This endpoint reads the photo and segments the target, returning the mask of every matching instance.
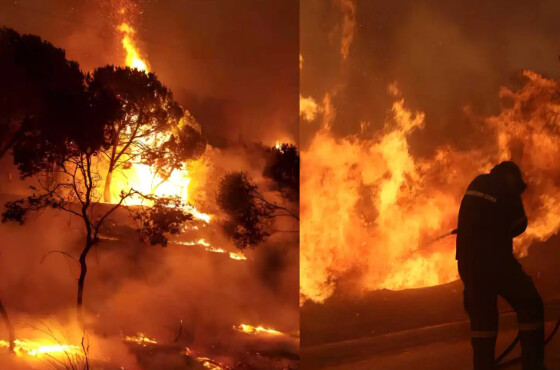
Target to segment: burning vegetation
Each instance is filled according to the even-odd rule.
[[[344,122],[345,127],[359,127],[359,132],[339,134],[334,126],[339,115],[351,116],[356,98],[361,105],[365,103],[363,95],[349,95],[360,89],[352,84],[350,63],[361,66],[352,72],[369,78],[380,71],[363,71],[358,49],[353,62],[347,59],[352,53],[357,1],[341,1],[339,24],[333,33],[340,32],[340,55],[321,56],[321,62],[327,57],[337,61],[334,75],[343,80],[334,87],[324,86],[324,96],[300,95],[300,122],[310,134],[309,145],[302,150],[301,209],[302,224],[301,243],[301,301],[322,302],[337,293],[358,295],[369,291],[383,289],[396,290],[434,286],[458,279],[455,257],[455,237],[448,234],[455,228],[460,201],[469,182],[478,174],[489,171],[493,165],[505,160],[512,160],[519,164],[530,184],[524,199],[529,221],[527,232],[515,240],[515,252],[522,256],[527,254],[532,242],[546,240],[558,232],[560,225],[558,214],[558,161],[554,160],[560,148],[558,110],[559,82],[532,71],[524,71],[517,86],[498,90],[500,104],[496,113],[478,117],[466,107],[462,112],[464,117],[454,117],[455,121],[466,120],[473,123],[468,128],[480,140],[471,140],[468,145],[442,144],[425,153],[414,147],[414,138],[422,137],[429,144],[432,138],[422,133],[429,130],[425,112],[412,110],[399,86],[401,81],[389,84],[383,97],[371,98],[375,100],[391,99],[392,103],[384,121]],[[314,71],[307,71],[305,48],[299,62],[305,81],[313,81]],[[319,83],[303,86],[309,91],[317,91]],[[422,53],[419,58],[430,58]]]
[[[150,64],[138,45],[132,12],[138,10],[129,2],[124,2],[113,11],[118,22],[114,33],[121,38],[125,67],[105,66],[83,74],[77,63],[66,60],[65,52],[36,36],[22,35],[9,28],[0,29],[0,78],[5,79],[0,104],[1,113],[0,157],[11,157],[27,189],[15,194],[4,194],[3,233],[17,235],[13,221],[25,228],[43,228],[40,222],[49,216],[60,234],[65,232],[62,213],[68,216],[68,226],[75,234],[67,249],[64,244],[42,252],[41,263],[53,263],[52,254],[59,254],[77,283],[75,290],[76,323],[65,314],[52,314],[46,327],[60,321],[76,335],[61,340],[45,331],[24,332],[20,327],[21,315],[9,307],[0,306],[8,331],[7,340],[0,340],[0,349],[18,357],[8,364],[43,368],[48,365],[85,369],[104,368],[161,368],[165,363],[182,364],[188,368],[227,369],[254,367],[261,368],[293,368],[297,367],[298,337],[289,337],[279,341],[259,334],[282,332],[228,321],[242,316],[237,308],[227,308],[228,297],[221,297],[218,305],[208,302],[217,298],[207,290],[227,288],[207,284],[221,268],[228,277],[228,289],[243,292],[242,283],[252,292],[287,289],[281,281],[287,267],[276,263],[289,257],[272,255],[273,270],[269,271],[268,252],[259,250],[264,244],[285,250],[292,260],[297,258],[299,155],[296,146],[278,142],[274,145],[240,143],[221,149],[210,147],[203,133],[204,122],[199,122],[175,100],[173,94],[150,69]],[[170,317],[158,317],[155,321],[174,328],[141,324],[119,323],[111,328],[100,319],[102,312],[122,314],[137,301],[152,308],[151,296],[165,291],[176,294],[165,301]],[[138,264],[152,270],[162,290],[152,290],[150,280],[144,285],[131,264]],[[256,312],[266,304],[256,297],[250,300],[249,317],[267,317]],[[168,258],[146,248],[149,244],[167,247]],[[190,296],[198,297],[198,302],[178,303],[185,288]],[[237,338],[240,327],[243,333],[258,335],[257,341]],[[113,256],[104,263],[116,264],[106,269],[99,264],[99,256]],[[105,279],[115,292],[99,293]],[[206,310],[219,318],[196,320]],[[122,299],[126,285],[139,291]],[[199,267],[187,262],[197,250]],[[297,323],[285,321],[283,327],[297,327]],[[211,255],[227,257],[214,263]],[[161,263],[162,267],[153,267],[150,258]],[[162,316],[154,311],[143,318]],[[165,279],[164,271],[176,280]],[[182,316],[190,316],[184,326]],[[149,258],[144,262],[138,262],[141,256]]]

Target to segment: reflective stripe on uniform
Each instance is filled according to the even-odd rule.
[[[484,199],[495,203],[497,200],[497,198],[491,195],[483,193],[478,191],[472,190],[467,190],[465,194],[466,195],[474,196],[479,197]]]
[[[543,322],[535,322],[531,323],[519,323],[518,327],[519,329],[519,331],[533,331],[541,328],[545,325],[544,324]]]
[[[498,333],[497,331],[478,331],[472,330],[471,333],[471,337],[474,338],[488,338],[497,337]]]

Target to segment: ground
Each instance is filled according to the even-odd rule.
[[[472,369],[468,318],[462,306],[462,282],[454,282],[434,287],[396,291],[381,290],[368,293],[360,297],[351,297],[339,293],[322,304],[308,303],[302,307],[301,325],[302,341],[301,363],[303,369],[334,369],[338,370],[381,369],[387,370],[398,369]],[[545,302],[547,336],[560,317],[560,276],[557,272],[560,265],[560,241],[557,236],[547,242],[531,247],[529,256],[521,260],[525,270],[532,276]],[[500,301],[500,329],[496,351],[498,356],[517,335],[516,315],[504,301]],[[546,347],[546,364],[549,370],[560,370],[560,330]],[[520,350],[518,345],[505,361],[519,356]],[[520,364],[510,364],[503,369],[521,369]]]

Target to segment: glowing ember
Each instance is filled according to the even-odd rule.
[[[233,329],[242,333],[257,335],[255,334],[276,335],[285,335],[285,334],[279,331],[261,326],[254,326],[246,324],[241,324],[238,326],[233,325]]]
[[[245,260],[248,258],[241,252],[229,252],[221,248],[214,247],[208,242],[204,238],[194,241],[190,241],[186,242],[184,241],[180,241],[174,242],[181,245],[192,246],[199,246],[204,248],[205,250],[213,253],[228,254],[231,259],[238,260]]]
[[[241,252],[229,252],[229,256],[231,259],[238,260],[245,260],[248,258]]]
[[[17,356],[28,356],[38,358],[46,356],[51,357],[64,357],[70,355],[82,355],[82,349],[76,345],[60,344],[56,343],[52,340],[42,340],[16,339],[14,342],[14,351]],[[0,340],[0,348],[9,348],[9,341]]]
[[[199,356],[193,351],[190,348],[186,347],[185,350],[185,354],[193,358],[200,363],[205,368],[213,370],[226,370],[230,369],[229,367],[223,364],[213,360],[207,357]]]
[[[146,346],[150,344],[157,344],[157,342],[155,339],[151,339],[147,337],[142,333],[137,333],[137,335],[135,336],[126,336],[124,339],[126,342],[140,344],[138,345]]]
[[[124,22],[119,25],[117,29],[123,34],[122,39],[122,45],[126,53],[126,65],[132,68],[139,69],[137,70],[148,72],[148,68],[146,62],[143,61],[137,48],[135,44],[134,39],[135,30],[127,23]]]

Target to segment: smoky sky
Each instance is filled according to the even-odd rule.
[[[138,43],[153,72],[174,92],[176,99],[198,119],[211,144],[220,146],[231,140],[260,141],[270,144],[278,139],[298,141],[298,105],[299,3],[295,0],[254,1],[250,0],[232,1],[206,0],[181,1],[163,0],[126,0],[137,5],[138,12],[134,21]],[[76,60],[85,71],[107,64],[123,64],[124,56],[120,43],[120,37],[115,31],[115,19],[111,17],[111,8],[119,1],[67,0],[23,0],[13,1],[1,0],[0,5],[0,24],[13,28],[19,32],[35,34],[66,50],[68,58]]]
[[[409,109],[426,112],[426,128],[411,137],[412,148],[426,154],[437,145],[450,144],[472,147],[480,138],[477,129],[481,118],[496,113],[499,109],[498,91],[501,86],[516,88],[522,84],[521,72],[528,68],[553,79],[558,78],[560,46],[560,3],[553,1],[418,1],[411,0],[393,1],[356,0],[354,37],[346,59],[342,58],[340,51],[343,17],[339,1],[305,0],[301,2],[301,51],[304,61],[301,77],[301,94],[320,101],[327,91],[331,94],[336,116],[332,129],[338,136],[359,133],[361,122],[369,122],[371,131],[381,128],[394,99],[387,93],[387,85],[396,82]],[[302,123],[301,130],[302,146],[307,144],[320,123]]]

